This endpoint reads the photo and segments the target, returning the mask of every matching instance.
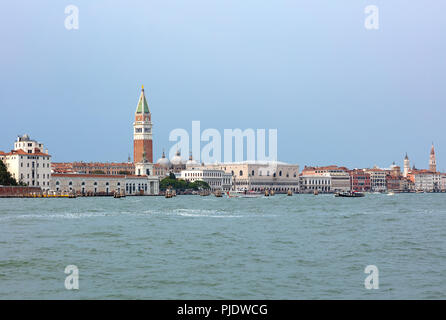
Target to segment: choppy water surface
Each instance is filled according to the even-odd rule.
[[[335,198],[331,195],[296,195],[289,197],[282,195],[256,199],[233,199],[192,196],[179,196],[175,198],[149,197],[53,199],[0,199],[0,298],[55,299],[217,299],[221,298],[244,299],[414,299],[446,299],[446,194],[398,194],[393,196],[372,194],[362,198]],[[72,263],[79,268],[80,290],[66,291],[64,268]],[[364,289],[364,267],[375,264],[379,269],[379,290]]]

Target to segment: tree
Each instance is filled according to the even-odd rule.
[[[18,184],[16,180],[12,177],[10,173],[7,169],[5,164],[4,164],[2,160],[0,160],[0,185],[7,186],[17,186]]]
[[[210,189],[210,187],[208,183],[204,181],[200,180],[197,180],[197,181],[190,183],[190,188],[195,190],[206,189]]]

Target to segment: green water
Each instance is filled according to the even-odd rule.
[[[446,194],[397,194],[393,196],[372,194],[362,198],[336,198],[331,195],[297,195],[252,199],[181,196],[170,199],[153,197],[50,199],[0,199],[0,298],[51,299],[175,299],[408,299],[446,299]],[[364,267],[375,264],[379,270],[379,290],[367,290],[364,286]],[[79,270],[79,290],[65,290],[66,265],[76,265]]]

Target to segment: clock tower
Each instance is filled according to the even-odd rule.
[[[134,147],[133,162],[135,163],[146,162],[153,163],[153,153],[152,132],[152,128],[151,115],[144,91],[144,87],[142,85],[141,93],[138,101],[137,108],[135,114],[135,121],[133,124],[134,130],[133,135]]]

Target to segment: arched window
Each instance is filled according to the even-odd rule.
[[[255,175],[255,171],[253,169],[251,175],[254,176]]]
[[[282,171],[279,171],[279,176],[282,176]]]
[[[244,171],[240,170],[239,175],[242,176],[243,176],[243,172]]]
[[[80,185],[85,186],[85,182],[81,182],[83,183]]]
[[[72,186],[72,181],[71,182],[70,180],[69,185]]]

